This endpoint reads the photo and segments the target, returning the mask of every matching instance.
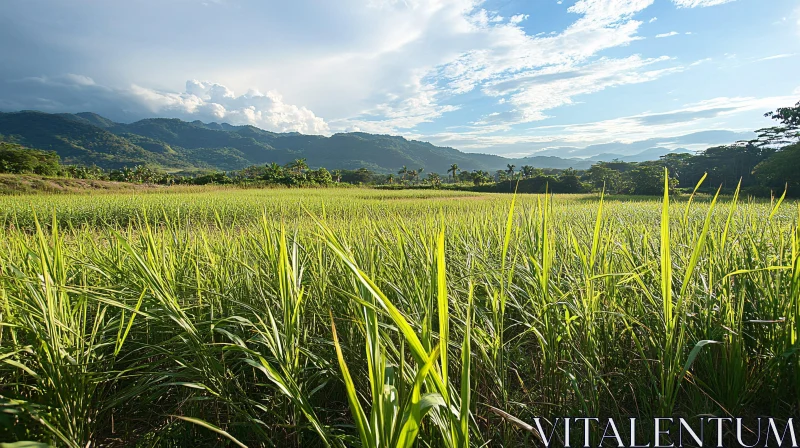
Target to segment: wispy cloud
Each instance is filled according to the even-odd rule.
[[[739,114],[761,112],[794,103],[794,96],[776,96],[767,98],[744,97],[720,97],[684,105],[682,108],[660,113],[647,113],[590,123],[565,125],[561,127],[564,136],[571,136],[574,140],[597,141],[615,141],[628,142],[657,137],[665,138],[703,129],[719,129],[719,123],[714,127],[708,126],[719,118]],[[737,130],[753,130],[746,128]]]
[[[680,8],[685,8],[706,7],[720,5],[728,3],[735,1],[736,0],[671,0]]]
[[[765,57],[757,59],[756,61],[766,61],[771,60],[782,59],[792,57],[796,55],[796,53],[788,53],[786,54],[779,54]]]
[[[666,33],[658,34],[654,37],[658,38],[664,38],[678,35],[679,33],[675,31],[673,31]]]

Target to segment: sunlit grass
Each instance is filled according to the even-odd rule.
[[[649,199],[584,196],[498,195],[442,191],[316,190],[221,190],[166,193],[2,197],[0,201],[0,440],[30,440],[67,446],[108,445],[177,446],[399,446],[527,446],[534,436],[517,423],[539,417],[571,416],[756,415],[791,416],[799,412],[800,368],[795,348],[800,327],[800,239],[797,203],[709,197]]]

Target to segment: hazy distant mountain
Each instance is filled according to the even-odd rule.
[[[653,157],[640,160],[627,160],[636,161],[653,160],[671,151],[663,145],[703,145],[707,147],[751,139],[756,135],[752,132],[736,132],[724,130],[711,130],[698,132],[671,138],[656,138],[628,143],[617,142],[591,145],[584,148],[570,147],[560,147],[550,148],[537,152],[536,155],[547,156],[556,156],[562,158],[589,158],[594,160],[611,155],[618,155],[620,159],[625,160],[624,157],[633,156],[637,158],[646,157]],[[693,152],[684,148],[680,148],[674,151]]]
[[[606,161],[619,160],[627,162],[640,162],[653,160],[657,160],[662,156],[671,153],[681,153],[694,154],[694,151],[683,148],[679,148],[672,150],[661,147],[656,147],[647,149],[639,153],[631,155],[625,155],[613,153],[605,153],[596,155],[588,158],[587,160],[594,161]]]
[[[353,169],[364,167],[381,172],[396,172],[402,165],[412,169],[424,168],[428,172],[444,173],[455,162],[461,170],[493,170],[506,169],[507,164],[530,165],[540,168],[565,168],[586,169],[598,160],[620,159],[627,161],[655,160],[670,150],[650,144],[615,144],[595,145],[585,148],[554,148],[525,158],[511,159],[495,155],[467,153],[448,147],[438,147],[426,142],[408,140],[403,137],[362,133],[340,133],[328,137],[295,133],[274,133],[251,126],[235,126],[225,123],[188,122],[177,119],[153,118],[128,124],[118,123],[93,113],[65,114],[50,114],[32,111],[0,113],[0,135],[33,148],[57,151],[65,163],[95,165],[108,168],[150,163],[168,169],[210,169],[233,170],[256,164],[276,163],[284,164],[298,158],[305,158],[311,167],[323,166],[332,169]]]

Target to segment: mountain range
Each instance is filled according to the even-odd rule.
[[[612,152],[615,144],[595,145],[593,156],[584,148],[553,148],[528,157],[512,159],[496,155],[471,153],[396,136],[372,134],[357,132],[335,134],[330,137],[295,133],[274,133],[248,125],[236,126],[225,123],[186,122],[178,119],[154,118],[128,123],[118,123],[93,113],[51,114],[34,111],[0,113],[0,139],[10,140],[32,148],[55,151],[66,164],[96,165],[105,168],[118,168],[148,163],[172,171],[206,169],[231,170],[274,162],[282,164],[304,157],[311,168],[324,166],[329,169],[355,169],[364,167],[378,172],[394,172],[404,165],[411,169],[423,168],[428,172],[444,173],[455,162],[461,170],[483,170],[492,171],[506,168],[507,164],[530,165],[538,168],[585,169],[600,160],[652,161],[671,150],[661,146],[645,147],[633,153],[623,145],[620,153]],[[574,157],[564,158],[554,154],[567,154]],[[671,152],[691,152],[685,149],[676,149]]]

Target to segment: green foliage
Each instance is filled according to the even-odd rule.
[[[616,192],[621,191],[622,181],[622,174],[620,171],[607,167],[606,164],[601,162],[601,163],[594,165],[586,172],[585,177],[593,189],[600,191],[604,189],[609,192]]]
[[[651,165],[640,165],[632,170],[625,173],[623,177],[623,183],[622,192],[627,194],[648,195],[657,195],[664,191],[664,169],[660,167]],[[677,179],[669,176],[667,185],[669,190],[673,190],[678,184]]]
[[[800,316],[800,245],[797,203],[781,199],[774,203],[701,198],[683,203],[671,196],[662,166],[661,171],[662,197],[634,202],[593,195],[506,195],[451,191],[383,191],[371,189],[203,190],[132,195],[0,197],[0,440],[60,446],[414,446],[447,447],[536,445],[530,432],[514,426],[540,417],[587,416],[648,419],[655,416],[792,416],[800,412],[800,365],[796,348]],[[592,447],[601,445],[602,426],[589,434]],[[735,446],[735,434],[725,434],[724,446]]]
[[[64,163],[69,164],[95,165],[109,169],[113,169],[144,164],[158,165],[166,167],[187,168],[193,166],[178,154],[157,153],[146,150],[123,137],[69,114],[48,114],[37,112],[21,112],[17,113],[0,113],[0,133],[14,136],[19,143],[31,148],[56,152]]]
[[[368,184],[372,183],[376,180],[375,173],[365,168],[360,168],[356,170],[341,170],[341,182],[349,183],[355,185],[364,184]]]
[[[765,160],[759,163],[754,169],[754,173],[760,184],[779,192],[779,191],[788,186],[788,191],[794,196],[800,195],[800,144],[796,144],[782,148]]]
[[[12,143],[0,142],[0,173],[24,174],[29,173],[44,175],[54,175],[58,173],[59,169],[59,157],[54,151],[43,151],[27,148],[17,144]]]
[[[760,129],[756,131],[758,135],[757,139],[748,142],[759,146],[776,146],[791,145],[800,142],[800,101],[792,107],[783,107],[771,112],[767,112],[764,116],[780,122],[779,126]]]

